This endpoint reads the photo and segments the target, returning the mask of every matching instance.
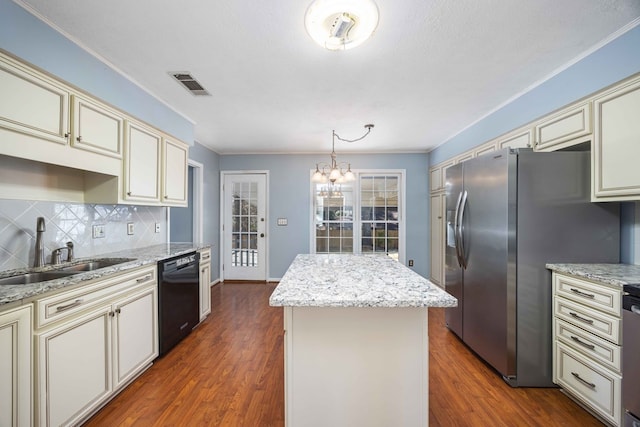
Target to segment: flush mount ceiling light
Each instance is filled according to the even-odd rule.
[[[329,50],[346,50],[360,45],[370,37],[377,27],[379,17],[377,5],[371,0],[315,0],[308,8],[305,17],[305,26],[308,33],[315,42]]]
[[[335,152],[335,140],[338,139],[338,140],[351,143],[359,141],[365,138],[371,131],[374,126],[373,124],[365,124],[366,133],[358,138],[349,140],[341,137],[333,130],[332,133],[332,151],[330,155],[331,160],[330,164],[326,163],[317,163],[315,172],[312,176],[312,182],[323,183],[331,182],[331,184],[348,182],[355,180],[355,176],[351,170],[350,163],[342,162],[338,162],[336,153]]]

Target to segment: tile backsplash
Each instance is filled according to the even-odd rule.
[[[45,261],[49,263],[52,250],[64,246],[69,241],[73,242],[75,258],[82,258],[125,249],[165,243],[167,239],[167,207],[85,204],[16,200],[0,200],[0,271],[33,266],[34,257],[37,217],[44,217],[46,228],[43,238],[45,250]],[[105,232],[103,238],[93,238],[92,229],[94,225],[103,225]],[[133,223],[133,235],[127,234],[128,223]],[[155,232],[155,224],[160,224],[160,233]]]

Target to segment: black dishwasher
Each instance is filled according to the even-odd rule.
[[[624,424],[625,427],[640,427],[640,358],[637,356],[640,355],[640,284],[638,285],[625,285],[623,299],[623,343],[622,348],[623,366],[622,391],[624,414],[625,419]]]
[[[159,341],[159,350],[160,356],[164,355],[189,334],[199,321],[199,253],[193,252],[163,260],[158,263]]]

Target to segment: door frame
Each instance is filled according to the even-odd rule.
[[[265,226],[265,274],[264,281],[268,283],[269,273],[269,259],[270,261],[269,251],[270,226],[269,219],[269,191],[270,179],[269,170],[226,170],[220,172],[220,205],[219,248],[219,272],[220,282],[224,281],[224,242],[224,225],[225,199],[224,186],[226,175],[253,175],[260,174],[265,176]]]
[[[193,168],[193,188],[188,188],[188,191],[192,192],[193,203],[192,210],[193,218],[192,241],[196,244],[204,242],[203,229],[203,220],[204,216],[203,212],[204,202],[204,166],[203,164],[190,159],[188,159],[188,167]],[[166,240],[167,244],[171,243],[171,207],[169,207],[166,212],[167,230]]]

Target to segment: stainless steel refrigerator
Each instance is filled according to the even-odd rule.
[[[552,387],[552,296],[551,273],[545,267],[545,263],[586,262],[618,262],[620,232],[618,203],[590,203],[590,152],[567,152],[535,153],[530,150],[515,150],[505,149],[463,162],[449,168],[446,173],[446,245],[445,290],[458,299],[458,307],[445,309],[446,323],[476,354],[496,369],[512,387]]]

